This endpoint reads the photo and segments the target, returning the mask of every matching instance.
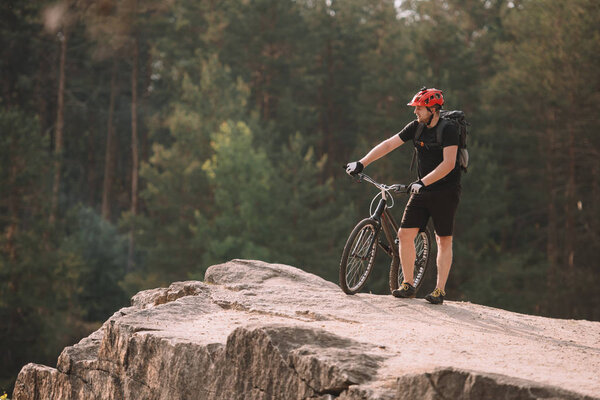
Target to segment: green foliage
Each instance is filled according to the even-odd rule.
[[[245,124],[230,122],[222,125],[221,129],[213,138],[214,156],[203,165],[214,187],[215,217],[205,229],[209,246],[204,264],[209,265],[235,258],[251,258],[296,265],[331,280],[335,279],[339,257],[339,249],[345,240],[344,236],[352,223],[347,217],[351,204],[337,204],[331,178],[324,182],[318,181],[325,164],[325,156],[316,161],[313,148],[308,145],[300,133],[290,138],[289,143],[282,147],[280,152],[268,156],[260,146],[253,145],[252,133]]]
[[[119,285],[125,274],[125,270],[127,251],[127,239],[117,231],[116,227],[104,220],[94,210],[81,206],[71,209],[65,219],[65,236],[60,246],[60,250],[66,254],[73,254],[79,256],[81,264],[77,268],[77,283],[75,303],[81,306],[81,315],[85,320],[90,322],[103,321],[113,314],[115,310],[127,305],[128,299]]]
[[[3,178],[0,182],[0,207],[3,211],[0,217],[0,227],[4,229],[7,225],[14,224],[25,218],[29,220],[40,213],[43,205],[43,200],[40,196],[40,187],[44,188],[44,172],[50,159],[45,151],[48,139],[40,135],[37,121],[35,117],[17,109],[0,109],[0,160],[0,174]]]
[[[527,185],[514,185],[507,187],[509,212],[523,217],[513,219],[504,235],[513,237],[502,246],[503,251],[522,251],[527,243],[545,274],[540,277],[540,292],[545,293],[535,306],[537,311],[564,318],[597,301],[590,289],[598,285],[597,276],[590,267],[589,247],[597,248],[600,241],[592,226],[598,226],[598,210],[594,207],[582,207],[596,203],[599,164],[596,150],[599,144],[597,136],[587,134],[595,130],[596,121],[585,116],[595,114],[594,104],[600,99],[598,89],[598,76],[593,67],[598,60],[598,42],[589,39],[596,34],[600,16],[594,1],[580,0],[567,5],[550,1],[525,2],[510,11],[504,19],[507,39],[496,44],[498,55],[498,70],[485,94],[496,104],[502,104],[488,128],[498,147],[512,149],[502,155],[501,164],[516,182],[527,182]],[[503,135],[501,121],[509,121],[506,127],[510,129],[511,135]],[[587,285],[576,284],[577,278],[588,274]]]
[[[252,134],[247,125],[242,122],[229,121],[222,124],[219,131],[212,136],[213,155],[203,166],[213,187],[215,212],[206,236],[207,249],[204,260],[205,266],[233,258],[253,258],[269,260],[271,255],[269,243],[273,216],[270,211],[272,183],[270,175],[272,168],[265,152],[254,148]]]
[[[45,208],[44,167],[49,158],[45,156],[46,139],[40,136],[36,119],[21,111],[4,109],[0,113],[0,129],[2,133],[0,147],[0,172],[3,178],[0,182],[1,193],[0,206],[3,212],[0,224],[2,231],[0,238],[0,318],[3,322],[0,326],[0,339],[2,379],[15,374],[22,365],[29,361],[50,362],[65,345],[71,342],[81,334],[82,324],[77,321],[80,310],[74,299],[81,262],[79,255],[68,252],[54,251],[49,228],[41,217]]]
[[[12,380],[19,367],[27,361],[52,363],[60,349],[90,331],[136,291],[185,279],[202,279],[208,265],[240,257],[292,264],[336,282],[340,253],[351,227],[366,214],[374,192],[370,186],[354,184],[339,166],[364,155],[373,146],[398,132],[414,117],[406,103],[421,85],[443,88],[448,109],[464,109],[473,128],[469,144],[472,166],[463,179],[463,194],[456,221],[454,263],[447,287],[450,299],[473,301],[518,311],[569,318],[600,319],[596,256],[600,247],[600,164],[597,122],[600,11],[595,0],[574,0],[568,3],[549,0],[406,0],[330,1],[228,0],[217,2],[138,0],[136,11],[126,2],[107,1],[75,3],[54,22],[68,29],[63,154],[54,154],[60,39],[65,36],[49,26],[45,10],[54,3],[9,2],[0,6],[0,317],[8,323],[0,326],[0,385]],[[409,167],[413,147],[409,144],[367,168],[378,181],[406,184],[415,178]],[[140,160],[139,215],[131,216],[131,108],[133,84],[136,88]],[[53,175],[52,166],[56,156],[62,157],[58,220],[47,223]],[[367,289],[387,294],[387,261],[383,255]],[[124,271],[128,240],[122,234],[134,226],[134,269]],[[108,195],[114,226],[97,215],[103,195]],[[139,80],[131,84],[133,42],[139,46]],[[114,159],[114,176],[104,188],[105,162]],[[107,132],[114,132],[114,147],[107,149]],[[392,211],[400,220],[403,200]]]
[[[334,187],[334,179],[330,177],[322,181],[321,177],[326,166],[326,156],[317,158],[314,148],[299,132],[290,137],[288,143],[281,147],[281,151],[270,155],[274,166],[269,210],[274,218],[270,243],[272,248],[276,252],[278,261],[297,266],[331,281],[336,281],[341,248],[343,248],[347,234],[355,222],[349,217],[355,214],[353,204],[339,198]]]
[[[62,348],[76,341],[99,326],[99,322],[87,323],[81,319],[85,305],[79,296],[81,292],[81,271],[85,271],[86,266],[80,254],[53,248],[44,234],[48,228],[42,224],[36,224],[27,230],[22,229],[12,236],[9,243],[3,236],[0,240],[0,246],[4,249],[11,246],[11,252],[0,252],[0,317],[3,322],[0,328],[0,346],[3,350],[0,360],[3,373],[0,378],[6,378],[6,373],[13,377],[26,362],[33,362],[53,364]]]
[[[125,302],[122,293],[116,293],[119,277],[115,270],[123,265],[115,253],[119,253],[117,232],[108,223],[99,219],[90,209],[72,210],[72,216],[62,225],[52,227],[47,224],[45,214],[49,186],[44,183],[50,158],[46,156],[47,137],[40,135],[36,119],[20,111],[7,109],[0,112],[0,129],[3,133],[0,145],[0,172],[4,178],[0,182],[0,207],[4,211],[0,225],[3,233],[0,237],[0,317],[3,322],[0,326],[0,349],[3,349],[0,363],[3,372],[0,379],[6,379],[9,373],[11,377],[27,362],[53,363],[61,349],[85,335]],[[67,226],[68,232],[63,231],[62,226]]]
[[[213,207],[213,195],[209,189],[207,179],[202,167],[203,162],[213,154],[210,143],[211,134],[218,129],[221,123],[229,118],[239,118],[244,114],[247,88],[240,80],[231,79],[228,69],[219,64],[214,56],[206,60],[198,58],[192,75],[184,73],[181,82],[181,97],[170,106],[164,117],[155,122],[168,132],[170,145],[154,143],[151,158],[142,165],[140,176],[145,180],[145,187],[141,193],[148,213],[136,218],[136,236],[139,241],[143,273],[135,272],[127,278],[126,288],[130,294],[148,285],[167,284],[174,280],[187,279],[193,271],[199,270],[198,261],[202,260],[206,247],[205,241],[198,238],[204,235],[204,215],[211,214]],[[124,225],[128,224],[129,216],[125,215]]]

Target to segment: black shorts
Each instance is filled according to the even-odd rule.
[[[454,221],[459,202],[461,190],[460,186],[433,191],[425,191],[419,194],[413,194],[407,203],[401,223],[401,228],[416,228],[425,229],[431,215],[435,230],[437,236],[451,236],[453,232]]]

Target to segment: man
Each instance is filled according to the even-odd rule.
[[[404,279],[401,287],[392,293],[395,297],[412,298],[417,294],[414,285],[414,264],[416,256],[414,240],[420,229],[424,228],[431,216],[434,225],[438,247],[437,262],[437,284],[435,290],[425,297],[432,304],[442,304],[445,296],[445,287],[452,261],[452,240],[454,220],[461,192],[460,178],[461,172],[457,157],[459,138],[458,127],[453,123],[446,123],[443,128],[441,147],[436,145],[436,128],[440,118],[440,110],[444,102],[442,91],[433,88],[429,89],[423,88],[416,94],[408,105],[413,106],[417,120],[412,121],[397,134],[379,144],[360,160],[348,164],[346,168],[347,174],[354,175],[362,171],[368,165],[410,140],[414,140],[420,124],[424,124],[416,145],[417,153],[418,180],[408,185],[411,196],[406,206],[398,234],[400,257]]]

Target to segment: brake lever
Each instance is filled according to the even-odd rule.
[[[350,175],[350,176],[356,183],[360,183],[363,179],[363,175],[362,173],[358,173],[354,175]]]
[[[354,175],[350,174],[346,174],[349,175],[355,182],[360,183],[362,180],[362,173],[358,173]],[[347,168],[347,164],[345,165],[344,165],[341,167],[345,170]]]

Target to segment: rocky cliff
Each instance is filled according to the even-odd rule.
[[[54,399],[341,399],[600,399],[600,322],[551,319],[518,314],[464,302],[446,302],[440,306],[430,305],[422,299],[397,299],[390,296],[363,294],[348,297],[334,284],[290,266],[243,260],[210,267],[203,282],[177,282],[168,287],[141,292],[132,299],[132,306],[118,311],[99,330],[75,345],[64,349],[55,368],[28,363],[20,372],[13,396],[15,400]]]

